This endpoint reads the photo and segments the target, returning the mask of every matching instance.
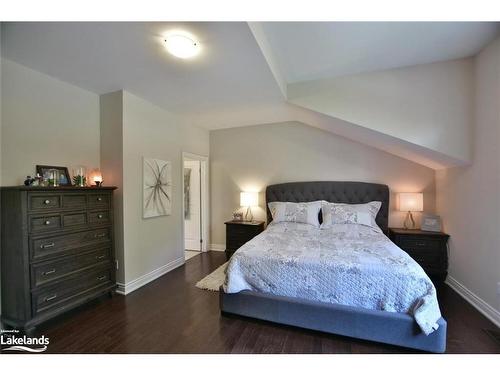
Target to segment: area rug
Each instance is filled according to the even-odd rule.
[[[201,280],[196,283],[196,287],[204,290],[215,291],[219,291],[220,287],[223,283],[225,278],[225,273],[227,266],[228,262],[226,262]]]

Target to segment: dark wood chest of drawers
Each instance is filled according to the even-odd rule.
[[[389,237],[395,244],[409,254],[424,270],[433,280],[441,282],[445,280],[447,275],[448,263],[447,242],[450,235],[440,232],[430,232],[426,231],[394,228],[389,228]]]
[[[229,221],[225,222],[226,228],[226,253],[228,260],[235,251],[247,242],[257,235],[261,233],[264,229],[264,221],[254,221],[250,222],[246,221]]]
[[[114,187],[89,188],[67,187],[50,188],[32,187],[3,187],[1,191],[1,239],[2,320],[5,325],[29,331],[37,325],[81,304],[115,290],[115,268],[113,237],[113,217],[112,196]]]

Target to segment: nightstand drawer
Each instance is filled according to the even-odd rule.
[[[246,227],[242,225],[231,225],[230,227],[230,231],[231,235],[238,236],[252,234],[256,232],[255,228],[251,227]]]
[[[423,238],[424,239],[411,239],[403,238],[398,241],[398,245],[405,250],[416,250],[423,249],[432,251],[439,250],[442,245],[442,241]]]

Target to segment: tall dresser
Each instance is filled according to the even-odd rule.
[[[16,187],[1,187],[1,242],[2,322],[7,326],[19,328],[29,332],[39,324],[79,305],[115,290],[115,268],[113,237],[113,187]]]

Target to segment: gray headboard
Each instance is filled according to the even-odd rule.
[[[366,203],[372,201],[378,201],[382,202],[382,206],[376,218],[377,225],[386,233],[388,229],[389,189],[387,185],[361,182],[353,182],[319,181],[317,182],[296,182],[271,185],[266,188],[266,196],[267,218],[268,222],[272,221],[272,217],[267,203],[275,201],[288,202],[307,202],[319,200],[324,200],[329,202],[354,204],[361,203]]]

